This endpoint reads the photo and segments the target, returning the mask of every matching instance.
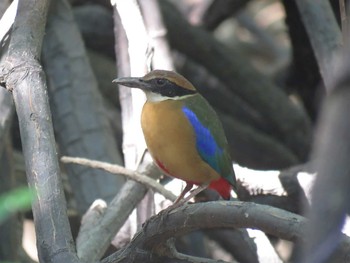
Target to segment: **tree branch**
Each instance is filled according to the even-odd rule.
[[[125,167],[104,162],[86,159],[87,158],[81,158],[64,156],[60,159],[64,163],[74,163],[93,168],[102,169],[113,174],[119,174],[137,182],[138,182],[159,193],[169,200],[174,201],[176,200],[176,196],[172,193],[166,189],[160,184],[153,179],[149,177],[132,170],[125,168]]]
[[[146,192],[146,188],[145,185],[150,187],[159,192],[171,200],[175,200],[177,197],[167,190],[161,185],[149,177],[154,174],[153,166],[146,168],[144,172],[149,175],[147,176],[120,166],[98,161],[94,161],[82,158],[62,157],[61,160],[65,163],[74,163],[104,170],[114,174],[122,174],[131,179],[143,184],[140,184],[130,181],[126,183],[120,192],[110,203],[107,208],[100,209],[101,206],[95,205],[91,208],[93,211],[88,211],[89,220],[85,222],[80,231],[77,240],[77,248],[79,257],[86,260],[96,260],[101,257],[117,232],[124,223],[126,219],[137,204],[142,198]]]
[[[65,202],[56,152],[55,143],[50,111],[48,102],[46,82],[44,73],[39,62],[48,9],[49,1],[19,0],[17,14],[11,35],[7,58],[1,66],[1,82],[5,83],[8,90],[12,90],[19,121],[23,150],[25,158],[28,183],[36,192],[37,198],[32,206],[38,243],[38,253],[41,262],[79,262],[76,255],[67,215]]]
[[[315,160],[315,168],[318,174],[313,187],[312,194],[312,205],[308,213],[310,220],[306,234],[308,243],[305,249],[304,257],[302,262],[312,263],[321,262],[326,262],[338,256],[337,246],[342,240],[342,235],[341,230],[344,224],[346,213],[349,213],[349,206],[348,201],[350,198],[349,186],[350,188],[350,178],[349,174],[350,168],[349,158],[350,154],[350,124],[349,120],[350,80],[349,62],[350,56],[350,51],[348,48],[347,53],[343,54],[343,61],[340,66],[339,76],[333,87],[332,85],[320,116],[316,139],[314,143],[313,156]],[[343,263],[349,260],[344,259]]]
[[[130,70],[130,76],[144,76],[147,72],[147,61],[146,54],[149,47],[147,34],[139,7],[136,0],[127,1],[121,0],[113,0],[112,3],[115,7],[117,11],[128,41],[128,50]],[[126,167],[130,168],[134,168],[146,149],[146,145],[143,137],[140,123],[140,119],[142,107],[145,101],[145,96],[142,91],[135,89],[130,89],[126,87],[119,87],[120,100],[122,109],[122,118],[124,135],[123,142],[123,149],[125,164]],[[123,52],[127,51],[118,49],[116,53],[117,57],[123,54],[119,54],[118,51]],[[118,70],[119,77],[123,77],[120,73],[122,72]],[[122,33],[118,31],[117,34]]]
[[[174,67],[170,50],[166,37],[167,30],[163,23],[163,19],[159,7],[158,0],[138,0],[142,12],[144,21],[150,42],[151,48],[154,48],[154,53],[152,59],[152,65],[154,69],[174,70]]]
[[[226,227],[227,228],[250,228],[259,229],[267,233],[286,240],[295,241],[300,238],[304,239],[304,227],[306,222],[304,218],[298,215],[279,209],[267,206],[252,203],[235,201],[231,202],[222,201],[220,202],[210,202],[185,205],[170,212],[161,213],[151,218],[137,234],[129,245],[102,261],[103,263],[122,262],[130,262],[129,259],[142,258],[150,251],[154,252],[155,256],[159,255],[164,247],[163,246],[169,238],[177,237],[198,229],[206,229]],[[350,242],[348,237],[343,236],[342,245],[339,250],[339,259],[344,257],[349,250]],[[143,262],[152,262],[146,260]]]

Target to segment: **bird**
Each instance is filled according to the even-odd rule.
[[[176,203],[183,198],[195,185],[199,186],[192,193],[197,194],[206,188],[212,189],[218,192],[223,199],[229,200],[231,189],[236,187],[236,178],[228,148],[228,144],[223,127],[216,113],[205,98],[200,94],[191,82],[181,75],[173,71],[156,69],[141,77],[125,77],[114,79],[113,82],[131,88],[141,89],[146,94],[146,100],[141,113],[141,125],[148,150],[155,163],[163,173],[169,176],[180,179],[186,182],[186,186],[175,202]]]

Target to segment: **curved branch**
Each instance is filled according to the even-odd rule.
[[[306,221],[303,217],[286,211],[268,206],[246,202],[232,201],[214,202],[200,203],[185,205],[169,212],[165,211],[153,217],[145,223],[142,230],[138,232],[130,244],[122,250],[115,253],[101,262],[103,263],[122,262],[129,262],[130,258],[135,258],[139,255],[146,255],[149,250],[157,253],[164,252],[164,245],[168,239],[180,236],[199,229],[223,228],[250,228],[259,229],[267,233],[283,239],[294,241],[298,239],[304,240],[303,231]],[[349,251],[350,239],[344,235],[338,253],[339,260]]]
[[[154,165],[142,166],[137,171],[133,171],[120,166],[98,161],[94,161],[82,158],[62,157],[61,161],[85,165],[94,168],[102,169],[114,174],[121,174],[135,181],[127,181],[122,190],[109,204],[107,208],[101,208],[100,203],[95,204],[90,210],[94,210],[96,212],[89,211],[86,217],[90,219],[84,221],[77,239],[77,249],[79,257],[86,260],[96,260],[100,258],[108,247],[112,239],[140,200],[142,199],[146,192],[147,186],[164,195],[171,200],[175,200],[177,197],[151,178],[159,175],[154,173]],[[99,212],[103,214],[101,216]]]

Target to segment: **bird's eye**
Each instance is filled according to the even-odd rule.
[[[164,79],[156,79],[156,82],[157,86],[164,86],[166,82]]]

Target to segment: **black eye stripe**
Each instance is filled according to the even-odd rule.
[[[158,93],[162,95],[162,96],[171,97],[175,97],[189,95],[197,93],[195,90],[191,90],[184,88],[169,80],[164,78],[157,78],[149,81],[152,86],[152,92]]]

